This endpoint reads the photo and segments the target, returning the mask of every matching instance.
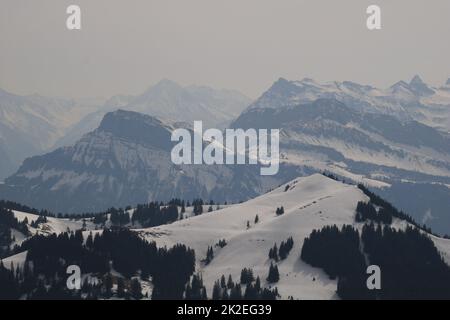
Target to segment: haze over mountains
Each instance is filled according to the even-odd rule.
[[[0,151],[2,155],[0,162],[0,181],[16,171],[25,158],[52,150],[59,147],[71,145],[78,141],[83,135],[97,128],[106,113],[119,109],[132,110],[159,117],[168,121],[182,121],[191,122],[195,120],[203,120],[206,126],[223,128],[236,117],[249,105],[250,99],[236,91],[228,90],[218,90],[203,86],[193,86],[183,87],[170,80],[163,80],[139,96],[116,96],[111,98],[102,105],[95,101],[77,101],[65,99],[48,98],[36,95],[26,96],[19,96],[0,90]]]
[[[231,90],[218,90],[204,86],[188,86],[184,87],[170,80],[162,80],[143,93],[137,96],[115,96],[108,100],[99,110],[88,115],[77,124],[71,128],[67,134],[56,143],[56,147],[70,145],[74,143],[85,134],[97,128],[106,113],[120,109],[138,112],[156,117],[167,122],[176,122],[183,121],[190,125],[196,120],[203,120],[205,127],[224,128],[234,119],[250,104],[251,100],[239,92]]]
[[[58,98],[48,98],[37,95],[21,96],[9,93],[0,89],[0,164],[0,181],[17,170],[23,160],[27,157],[42,153],[49,149],[60,137],[64,135],[66,129],[78,121],[85,115],[93,111],[95,107],[94,101],[80,101]]]
[[[299,81],[278,80],[230,124],[230,128],[280,128],[281,167],[278,175],[264,178],[260,177],[258,168],[251,166],[174,166],[170,160],[170,131],[184,121],[189,125],[195,120],[210,120],[206,124],[219,126],[238,113],[247,99],[236,93],[225,92],[226,98],[214,90],[200,87],[181,87],[170,81],[165,80],[138,97],[118,96],[106,103],[103,109],[90,114],[80,121],[66,137],[66,144],[84,134],[87,129],[91,131],[72,146],[58,149],[48,154],[28,159],[16,173],[6,180],[0,190],[6,197],[32,206],[64,212],[71,212],[103,210],[111,206],[125,206],[156,199],[165,200],[175,197],[187,199],[198,197],[220,201],[239,201],[251,198],[298,176],[327,171],[355,182],[365,184],[440,233],[449,233],[450,217],[446,209],[450,206],[450,122],[450,88],[447,84],[438,89],[427,85],[417,76],[410,83],[400,82],[385,90],[349,82],[320,84],[310,79]],[[142,112],[121,111],[109,113],[104,117],[104,113],[118,108]]]
[[[18,200],[57,212],[98,212],[110,207],[149,202],[153,199],[168,200],[178,197],[189,199],[198,197],[207,198],[211,197],[223,201],[256,195],[263,191],[255,181],[256,187],[251,186],[252,179],[256,179],[257,167],[251,176],[246,175],[233,166],[205,166],[187,165],[177,166],[171,162],[170,153],[174,144],[170,138],[173,127],[153,117],[134,112],[119,110],[106,115],[97,129],[86,135],[73,146],[60,148],[48,154],[27,159],[17,173],[6,180],[1,193],[7,198]],[[246,183],[241,185],[242,179],[246,179]]]

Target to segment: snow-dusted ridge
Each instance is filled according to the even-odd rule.
[[[280,282],[275,285],[284,299],[291,296],[295,299],[335,299],[336,281],[330,280],[328,276],[319,269],[313,268],[300,260],[300,253],[304,239],[314,230],[329,225],[353,225],[360,230],[363,226],[354,222],[355,211],[358,201],[369,201],[368,197],[356,186],[344,184],[319,174],[308,177],[296,179],[266,194],[241,204],[171,224],[147,229],[136,230],[147,240],[154,241],[160,246],[171,246],[177,243],[183,243],[195,250],[197,257],[197,270],[202,274],[207,290],[211,292],[214,282],[222,275],[232,275],[233,279],[239,279],[242,268],[252,268],[255,274],[265,283],[270,263],[268,253],[275,243],[279,244],[292,236],[294,240],[294,246],[287,259],[279,263]],[[224,248],[214,247],[215,258],[207,266],[200,261],[205,258],[208,246],[214,246],[222,238],[228,242]],[[450,240],[432,237],[437,247],[449,263]],[[280,206],[284,206],[285,214],[277,217],[275,211]],[[395,228],[404,226],[400,221],[396,221]],[[253,223],[257,213],[259,217],[259,223]],[[247,230],[247,221],[251,222]]]
[[[356,186],[337,181],[320,174],[315,174],[308,177],[297,178],[265,194],[243,203],[225,206],[215,211],[194,216],[188,207],[183,219],[171,224],[150,228],[132,230],[148,241],[155,241],[157,245],[170,247],[181,242],[196,251],[196,271],[201,273],[210,297],[214,282],[222,276],[231,274],[234,280],[238,280],[242,268],[252,268],[255,276],[259,276],[264,286],[270,286],[266,282],[270,262],[268,255],[270,248],[292,237],[294,241],[293,249],[285,260],[278,262],[278,268],[280,272],[280,281],[275,285],[283,299],[290,297],[297,299],[336,299],[336,281],[331,279],[320,269],[311,267],[300,259],[300,252],[305,238],[309,236],[314,229],[319,229],[331,225],[351,225],[361,231],[363,224],[355,222],[355,212],[358,201],[368,202],[369,198]],[[49,217],[47,222],[39,225],[39,229],[29,228],[32,234],[47,234],[78,230],[84,227],[86,231],[82,234],[86,237],[90,233],[103,232],[88,219],[84,222],[80,220],[61,219]],[[450,240],[429,235],[447,263],[450,264]],[[22,252],[3,260],[4,265],[9,268],[12,262],[15,266],[23,264],[26,258],[26,252]],[[38,216],[20,211],[13,211],[20,222],[26,218],[30,223],[36,220]],[[405,221],[394,218],[392,228],[405,229],[409,224]],[[207,266],[204,261],[209,246],[214,247],[214,258]],[[284,215],[276,216],[276,208],[284,206]],[[225,238],[227,245],[221,248],[215,245]],[[256,214],[260,222],[255,223]],[[250,228],[246,227],[249,221]]]

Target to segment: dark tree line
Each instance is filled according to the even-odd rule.
[[[203,213],[203,209],[204,201],[201,199],[194,199],[192,203],[193,208],[193,212],[195,216],[200,215]]]
[[[171,223],[178,220],[179,218],[178,206],[175,204],[170,204],[166,206],[161,206],[161,204],[154,202],[144,205],[138,205],[136,209],[133,214],[132,219],[133,223],[137,222],[144,228],[148,227],[152,227],[161,225]]]
[[[338,279],[338,292],[341,298],[356,299],[369,299],[369,293],[366,287],[365,280],[366,265],[364,256],[360,250],[360,239],[359,232],[350,226],[344,226],[340,229],[336,226],[327,226],[319,231],[314,229],[309,237],[305,239],[301,253],[301,259],[307,263],[315,267],[321,268],[328,274],[331,279]]]
[[[9,270],[5,268],[2,261],[0,261],[0,300],[11,300],[18,299],[20,295],[20,287],[15,277],[14,272]]]
[[[188,300],[207,300],[207,294],[205,286],[204,286],[202,277],[198,274],[194,274],[192,277],[191,281],[187,285],[185,291],[185,299]]]
[[[253,271],[250,269],[244,268],[241,273],[241,283],[234,283],[231,276],[228,277],[228,282],[223,274],[219,281],[218,279],[213,286],[212,299],[215,300],[276,300],[279,296],[277,288],[272,289],[262,288],[259,276],[255,279],[253,276]],[[246,287],[243,291],[241,284]],[[245,279],[242,279],[243,275]]]
[[[393,213],[390,208],[386,208],[382,207],[377,211],[371,202],[367,203],[363,202],[358,202],[356,211],[355,220],[357,222],[364,222],[369,221],[391,225],[393,217]]]
[[[18,211],[39,215],[50,217],[54,217],[56,216],[52,213],[46,210],[40,210],[23,205],[15,202],[11,201],[0,200],[0,208]]]
[[[155,262],[155,270],[152,275],[152,281],[154,286],[152,295],[152,299],[174,299],[181,300],[185,291],[185,286],[188,281],[195,270],[195,254],[194,250],[188,248],[184,245],[177,245],[170,249],[163,248],[158,250],[163,253],[165,253],[160,255],[159,261]]]
[[[416,228],[410,227],[403,231],[399,231],[387,226],[381,227],[372,223],[364,225],[360,239],[358,231],[349,226],[345,226],[340,230],[335,226],[328,226],[319,231],[314,230],[310,236],[305,239],[301,254],[302,260],[315,267],[321,268],[333,279],[338,279],[337,292],[342,299],[450,299],[450,268],[445,262],[429,237]],[[369,290],[366,283],[368,276],[366,270],[368,265],[378,265],[381,270],[381,290]],[[368,261],[364,260],[366,255]]]
[[[282,241],[280,245],[279,250],[276,243],[269,251],[269,259],[271,259],[277,262],[280,260],[282,260],[286,259],[293,247],[294,243],[293,238],[289,237],[286,241]]]
[[[404,231],[400,231],[387,227],[382,227],[371,224],[363,226],[362,239],[370,264],[378,265],[382,271],[381,283],[382,289],[376,294],[379,299],[450,299],[450,268],[445,262],[431,239],[417,228],[409,227]]]
[[[122,228],[104,229],[94,236],[90,233],[85,242],[81,231],[73,233],[63,233],[59,235],[41,236],[37,235],[23,242],[18,251],[28,251],[24,266],[11,272],[0,266],[0,296],[8,295],[16,299],[15,292],[29,299],[75,299],[86,298],[111,297],[112,279],[110,275],[111,267],[129,280],[118,283],[117,295],[123,297],[140,298],[140,284],[133,277],[138,277],[145,279],[152,277],[154,288],[153,294],[155,299],[181,299],[185,290],[185,286],[195,269],[195,252],[183,245],[177,245],[171,248],[157,248],[154,242],[148,242],[139,237],[136,233]],[[99,284],[84,284],[81,292],[67,290],[65,281],[67,277],[66,270],[69,265],[79,265],[83,274],[92,274],[101,280]]]
[[[390,203],[379,196],[372,192],[364,186],[360,184],[358,187],[365,194],[370,198],[370,202],[374,205],[383,208],[386,214],[390,215],[393,217],[406,221],[420,229],[432,234],[431,229],[425,225],[421,225],[416,222],[411,216],[407,214],[402,211],[400,211],[396,208]]]
[[[111,208],[109,211],[111,224],[114,226],[124,226],[130,223],[131,222],[130,215],[128,212],[120,208],[120,209]]]
[[[27,219],[21,222],[15,217],[13,212],[9,209],[4,208],[0,208],[0,258],[10,255],[11,252],[10,247],[14,239],[11,228],[20,232],[26,236],[30,235],[27,224],[28,223]]]

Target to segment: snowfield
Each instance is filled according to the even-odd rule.
[[[58,219],[60,218],[47,217],[47,223],[40,224],[38,229],[28,226],[29,230],[33,235],[36,234],[49,235],[54,233],[58,234],[69,231],[75,231],[83,228],[83,220]],[[15,216],[21,223],[26,217],[29,224],[35,221],[39,216],[37,215],[13,210]],[[86,228],[91,230],[95,229],[95,225],[89,220],[91,219],[86,219]]]
[[[154,241],[160,246],[171,246],[182,242],[196,251],[197,271],[201,273],[210,297],[214,283],[223,273],[227,278],[230,273],[234,280],[238,282],[242,268],[252,268],[255,275],[260,277],[263,285],[269,286],[266,282],[270,262],[267,254],[276,242],[279,248],[280,243],[292,236],[294,240],[294,246],[287,259],[278,263],[280,280],[276,285],[283,300],[289,297],[296,299],[336,299],[336,281],[332,280],[320,269],[314,268],[300,260],[300,254],[304,239],[309,236],[313,229],[319,229],[328,225],[352,225],[361,231],[363,224],[353,222],[358,201],[369,201],[368,197],[354,185],[347,185],[319,174],[297,179],[269,193],[244,203],[163,226],[146,229],[137,230],[147,241]],[[448,264],[450,262],[450,240],[430,236]],[[202,261],[206,256],[207,246],[214,246],[214,259],[207,265]],[[393,228],[406,228],[406,222],[395,219]],[[228,243],[223,249],[215,245],[220,239],[225,239]],[[284,215],[276,216],[275,210],[283,205],[285,211]],[[257,213],[259,218],[259,223],[253,223]],[[247,230],[247,221],[251,223]]]
[[[269,193],[239,205],[177,222],[172,224],[148,229],[136,230],[148,240],[154,241],[161,246],[171,246],[177,243],[182,243],[196,250],[197,270],[201,272],[209,294],[210,294],[214,283],[223,274],[227,277],[230,273],[234,280],[239,280],[241,269],[249,267],[253,269],[255,276],[259,276],[264,284],[267,276],[270,263],[268,256],[269,250],[275,243],[279,244],[292,236],[294,240],[294,246],[287,259],[279,263],[280,281],[276,285],[283,299],[291,296],[295,299],[335,299],[336,282],[329,279],[325,273],[302,262],[299,257],[304,238],[310,235],[312,229],[319,229],[327,225],[335,225],[353,224],[357,201],[368,201],[367,197],[355,186],[343,184],[318,174],[309,177],[297,179]],[[205,257],[208,246],[214,246],[222,238],[228,242],[224,248],[214,247],[214,258],[207,267],[202,261]],[[283,205],[285,211],[284,215],[276,216],[275,210]],[[259,223],[254,223],[256,213],[259,217]],[[247,230],[247,221],[251,222]]]
[[[170,247],[179,243],[184,244],[196,251],[196,269],[202,276],[210,298],[214,282],[224,275],[231,275],[234,281],[239,282],[241,270],[245,268],[252,268],[255,276],[259,276],[263,286],[270,287],[266,280],[271,261],[268,257],[269,251],[276,243],[278,247],[291,236],[294,241],[294,246],[287,258],[277,263],[281,280],[273,286],[277,287],[282,299],[288,298],[313,300],[336,299],[337,280],[332,280],[320,269],[312,267],[300,260],[300,254],[304,239],[309,236],[314,229],[319,229],[329,225],[352,225],[361,231],[364,224],[354,222],[357,202],[370,200],[357,186],[341,183],[317,173],[312,176],[296,179],[268,193],[243,203],[227,206],[221,206],[219,210],[208,213],[205,205],[203,215],[193,216],[192,207],[188,207],[183,219],[171,224],[150,228],[132,230],[148,241],[155,241],[157,245]],[[64,219],[48,218],[48,223],[40,224],[39,229],[29,228],[32,234],[47,234],[78,230],[83,227],[83,222]],[[450,265],[450,240],[429,235],[446,261]],[[26,258],[26,251],[2,260],[6,267],[22,265]],[[91,231],[94,235],[101,232],[88,218],[83,234],[86,239]],[[27,218],[30,223],[37,219],[37,215],[14,211],[15,216],[21,221]],[[405,229],[409,224],[405,221],[394,218],[392,228]],[[211,245],[214,250],[214,258],[208,265],[204,262],[207,250]],[[284,215],[276,216],[276,209],[284,206]],[[151,292],[152,283],[146,282],[144,286],[146,291]],[[224,239],[227,244],[222,248],[215,244]],[[16,234],[17,244],[25,239]],[[255,223],[256,214],[260,220]]]

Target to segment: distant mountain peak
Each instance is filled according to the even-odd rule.
[[[424,82],[419,75],[415,75],[410,82],[410,85],[425,84]]]
[[[401,87],[410,89],[409,88],[409,84],[402,80],[400,80],[390,87],[390,88],[394,89],[395,88],[399,88]]]
[[[281,77],[273,84],[279,86],[283,85],[287,85],[291,83],[290,81],[282,77]]]
[[[412,91],[418,95],[421,96],[431,95],[435,93],[435,91],[430,88],[420,77],[421,76],[415,75],[411,81],[410,80],[409,86]]]
[[[120,124],[121,126],[134,124],[135,125],[140,124],[144,126],[164,126],[164,124],[158,119],[149,115],[142,114],[137,112],[119,109],[115,111],[107,113],[104,117],[99,127],[100,130],[109,130],[112,128],[118,129],[115,127]],[[134,129],[130,127],[128,130]],[[127,131],[123,127],[122,130]]]
[[[162,79],[156,84],[147,89],[143,94],[143,96],[144,96],[157,92],[157,93],[166,92],[179,92],[183,90],[183,87],[176,82],[168,79]]]

